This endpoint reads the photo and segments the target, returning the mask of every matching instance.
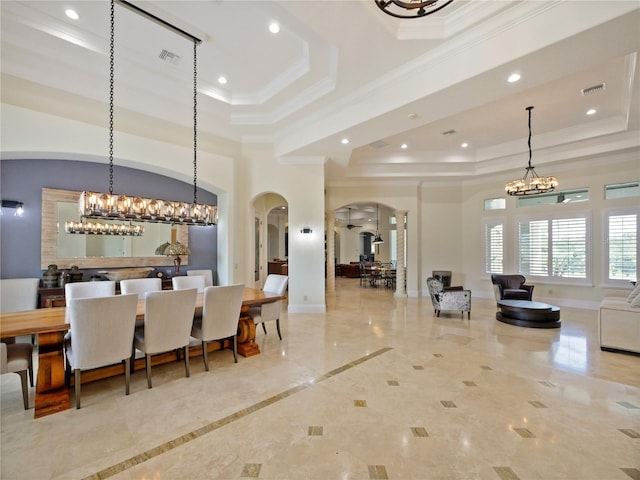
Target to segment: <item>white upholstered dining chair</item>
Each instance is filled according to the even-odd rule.
[[[40,283],[40,279],[36,278],[16,278],[12,279],[0,279],[0,312],[5,313],[38,309],[38,290]],[[8,338],[3,340],[8,343],[15,343],[15,338]],[[35,335],[31,335],[31,343],[35,344]]]
[[[205,370],[209,371],[207,351],[207,342],[219,340],[224,348],[224,340],[231,338],[235,364],[237,361],[237,341],[236,337],[242,304],[244,289],[244,284],[205,287],[202,315],[195,318],[191,332],[191,336],[202,341],[203,358]]]
[[[205,287],[212,286],[213,286],[213,273],[211,269],[194,269],[192,270],[188,270],[187,273],[188,276],[195,276],[199,275],[204,276],[205,280]]]
[[[280,318],[282,299],[275,302],[265,303],[259,306],[249,307],[248,316],[252,318],[255,324],[262,324],[264,333],[266,334],[265,322],[271,321],[275,321],[278,335],[280,340],[282,340],[280,325]],[[288,282],[288,276],[276,274],[269,274],[262,289],[263,291],[283,295],[285,294]]]
[[[155,278],[146,278],[126,279],[120,281],[120,288],[121,294],[127,294],[134,293],[138,294],[139,299],[144,299],[147,292],[156,292],[162,290],[162,279],[153,277]]]
[[[177,349],[183,349],[186,377],[189,377],[189,343],[193,320],[197,293],[197,289],[193,289],[171,290],[147,293],[145,299],[145,313],[143,325],[135,329],[134,338],[134,347],[145,353],[146,372],[148,388],[152,388],[151,373],[151,355]]]
[[[178,276],[172,278],[172,285],[174,290],[188,289],[195,288],[198,290],[198,293],[202,293],[205,288],[205,280],[204,276],[200,275],[193,276]]]
[[[33,387],[33,345],[29,343],[17,343],[7,344],[3,342],[0,345],[0,374],[11,373],[16,373],[20,376],[22,389],[23,403],[25,410],[29,409],[29,393],[27,375],[28,374],[31,386]]]
[[[76,408],[80,409],[81,383],[81,371],[125,361],[125,393],[129,395],[130,369],[130,360],[133,342],[138,298],[138,294],[129,294],[101,297],[72,299],[67,301],[67,309],[69,315],[71,338],[66,349],[66,355],[68,370],[67,374],[74,373]]]

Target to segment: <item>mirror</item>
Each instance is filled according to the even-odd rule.
[[[65,269],[75,265],[81,268],[105,268],[141,266],[173,266],[173,257],[155,255],[155,249],[163,243],[171,240],[171,224],[139,223],[145,227],[144,236],[122,236],[67,234],[64,230],[65,220],[80,221],[77,204],[81,192],[42,188],[41,243],[41,268],[45,269],[51,264],[56,264],[58,268]],[[177,226],[177,240],[188,246],[188,226]],[[182,265],[188,265],[188,255],[182,256]]]

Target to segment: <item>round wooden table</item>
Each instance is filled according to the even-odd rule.
[[[561,324],[559,307],[539,302],[523,300],[501,300],[497,302],[499,310],[496,314],[496,319],[502,322],[518,326],[533,328],[559,328]]]

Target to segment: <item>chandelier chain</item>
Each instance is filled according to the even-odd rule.
[[[194,41],[193,46],[193,117],[194,128],[193,137],[193,141],[194,155],[193,162],[194,176],[193,180],[194,184],[194,198],[193,203],[197,205],[197,42]]]
[[[531,144],[531,116],[532,116],[531,112],[534,107],[533,106],[529,106],[528,108],[527,106],[528,114],[528,127],[529,131],[528,138],[528,144],[529,154],[528,167],[531,168],[532,151]]]
[[[113,137],[114,125],[113,121],[114,115],[114,55],[115,21],[115,9],[114,0],[111,0],[110,16],[110,81],[109,104],[109,194],[113,195]]]

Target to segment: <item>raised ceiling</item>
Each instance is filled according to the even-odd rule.
[[[279,160],[288,163],[326,162],[326,185],[380,182],[416,182],[466,179],[508,170],[521,174],[527,158],[527,106],[534,105],[532,122],[534,162],[539,171],[575,168],[575,160],[640,149],[637,52],[640,47],[640,2],[635,1],[515,1],[457,0],[437,13],[421,19],[399,20],[383,14],[371,1],[218,1],[136,1],[132,3],[204,40],[198,48],[198,125],[202,148],[232,147],[252,143],[270,144]],[[1,1],[2,101],[37,109],[52,109],[80,120],[106,124],[105,104],[108,100],[109,1]],[[185,38],[116,5],[116,106],[123,121],[116,129],[149,128],[145,134],[166,138],[188,130],[192,123],[193,46]],[[149,122],[126,122],[127,114],[144,116]],[[80,19],[71,21],[65,14],[66,8],[76,9]],[[602,84],[606,87],[586,96],[580,90]],[[268,25],[275,20],[281,25],[279,34],[269,33]],[[512,85],[505,80],[514,71],[523,77]],[[217,82],[222,74],[228,79],[224,86]],[[589,107],[597,109],[596,115],[585,115]]]

